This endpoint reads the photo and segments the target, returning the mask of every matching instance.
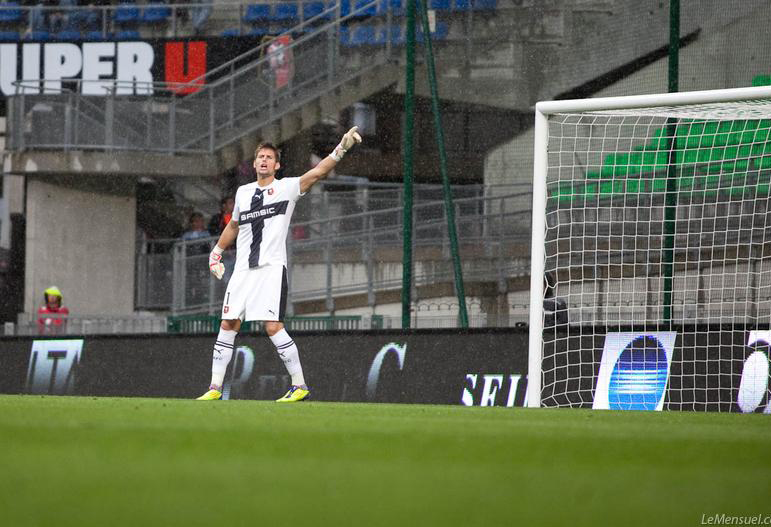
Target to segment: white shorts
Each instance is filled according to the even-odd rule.
[[[225,295],[222,312],[222,319],[227,320],[241,319],[247,321],[259,320],[264,321],[283,321],[286,309],[287,287],[287,277],[286,268],[282,265],[265,265],[257,268],[235,271],[229,281]]]

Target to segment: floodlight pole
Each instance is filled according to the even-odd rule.
[[[430,30],[428,20],[427,6],[425,0],[418,0],[421,11],[422,24],[431,97],[432,110],[434,121],[435,133],[440,161],[440,172],[442,177],[444,201],[450,246],[453,263],[455,287],[459,306],[459,323],[462,328],[468,328],[469,326],[461,262],[459,253],[452,192],[447,171],[447,164],[438,94],[437,84]]]

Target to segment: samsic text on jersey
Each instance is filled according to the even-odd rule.
[[[268,186],[261,187],[255,182],[239,187],[236,195],[233,216],[239,223],[239,230],[237,240],[237,257],[235,267],[235,271],[271,264],[286,265],[286,238],[296,202],[302,195],[300,191],[300,178],[274,179]]]

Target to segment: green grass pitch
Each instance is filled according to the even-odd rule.
[[[15,396],[0,396],[0,524],[11,526],[194,526],[355,525],[360,526],[467,525],[700,525],[704,514],[771,515],[771,416],[664,412],[656,413],[370,404],[306,403],[290,405],[251,401],[204,402],[164,399]]]

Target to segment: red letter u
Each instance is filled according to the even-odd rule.
[[[184,84],[205,74],[206,70],[206,51],[207,45],[205,41],[192,41],[187,43],[187,67],[185,71],[185,42],[166,42],[165,47],[165,83],[179,83]],[[203,84],[203,78],[193,83],[182,86],[173,86],[169,89],[178,94],[187,94],[197,92]]]

